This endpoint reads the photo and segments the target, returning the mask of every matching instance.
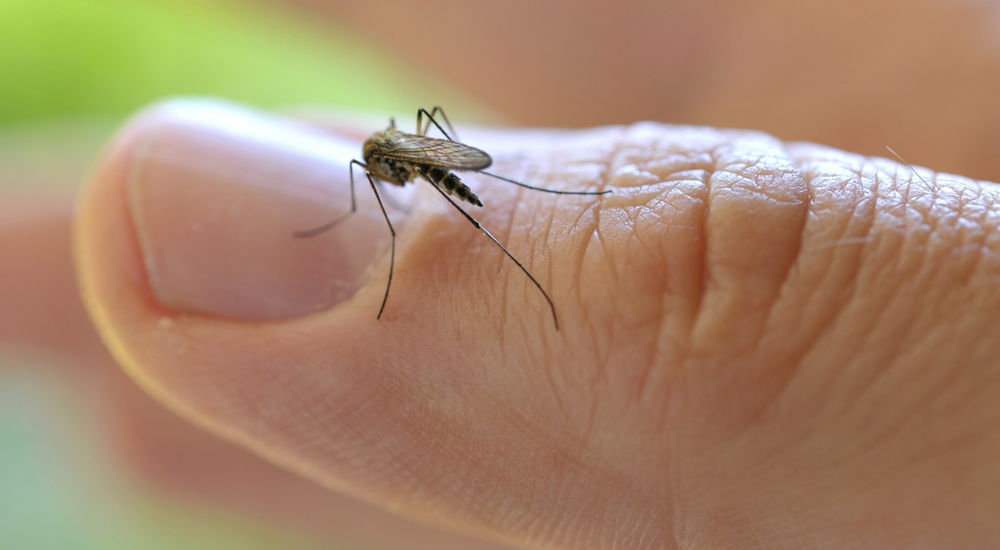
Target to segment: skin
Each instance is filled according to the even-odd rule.
[[[290,215],[236,228],[201,207],[240,200],[238,216],[255,211],[255,201],[185,163],[158,164],[156,151],[190,139],[209,158],[216,147],[255,147],[257,136],[281,132],[286,123],[271,118],[220,145],[208,139],[214,110],[227,122],[257,116],[224,105],[178,102],[147,111],[116,140],[83,199],[76,244],[84,296],[102,335],[126,370],[150,393],[198,424],[322,485],[386,505],[401,513],[478,535],[536,548],[844,547],[863,539],[884,547],[973,547],[1000,535],[991,519],[997,486],[996,323],[1000,307],[996,186],[953,177],[917,176],[905,166],[804,144],[785,144],[763,134],[647,124],[550,135],[543,132],[479,134],[466,139],[499,153],[496,171],[556,186],[616,191],[604,199],[538,197],[507,187],[479,185],[486,208],[477,213],[550,289],[564,322],[557,333],[527,281],[424,186],[398,243],[397,280],[383,321],[374,320],[384,279],[372,275],[357,291],[318,306],[274,285],[280,303],[245,308],[246,300],[204,302],[219,292],[212,281],[227,270],[231,248],[252,241],[255,255],[286,254],[288,243],[273,245],[256,226],[288,227],[323,210],[276,195],[258,199]],[[335,240],[268,263],[306,288],[341,251]],[[360,221],[338,231],[357,240],[386,243],[385,227]],[[292,134],[254,154],[279,156],[300,145]],[[184,239],[190,219],[216,220],[211,232]],[[214,262],[205,274],[192,273],[206,249]],[[188,203],[189,177],[204,194]],[[169,263],[182,256],[185,271],[171,274]],[[253,295],[261,295],[260,283],[245,275]],[[348,146],[322,135],[332,151]],[[282,186],[307,185],[291,174]],[[240,295],[238,276],[224,284]],[[178,240],[161,247],[161,234]]]
[[[70,211],[65,198],[4,200],[2,263],[18,269],[0,281],[3,300],[36,306],[0,309],[3,340],[28,348],[73,356],[76,374],[100,387],[130,464],[160,487],[237,507],[253,515],[378,547],[466,547],[470,544],[351,503],[319,488],[322,484],[435,525],[526,547],[988,548],[995,542],[997,345],[996,186],[923,171],[924,183],[904,166],[811,146],[782,144],[765,136],[654,126],[616,128],[547,137],[484,131],[462,137],[506,156],[505,173],[539,185],[613,187],[622,191],[600,205],[520,194],[498,183],[476,180],[488,208],[477,213],[551,288],[566,326],[553,334],[536,293],[466,223],[422,192],[416,217],[403,223],[399,270],[385,325],[373,322],[384,279],[384,256],[373,257],[370,278],[350,272],[348,289],[326,313],[236,322],[224,316],[168,307],[151,290],[124,191],[136,137],[165,119],[150,113],[117,139],[89,185],[76,241],[89,304],[108,342],[142,386],[215,436],[187,429],[140,394],[108,364],[75,297],[69,254]],[[970,33],[962,40],[943,40],[930,60],[914,56],[892,66],[892,80],[910,100],[885,111],[884,87],[869,100],[836,88],[818,87],[832,120],[867,120],[876,111],[893,127],[891,143],[912,161],[936,154],[934,165],[977,175],[998,173],[988,146],[994,104],[987,46]],[[898,18],[925,18],[902,34],[922,43],[973,28],[943,7],[932,13],[906,9],[878,10],[854,25],[862,35],[897,27]],[[731,114],[763,128],[766,109],[738,108],[769,101],[767,90],[731,89]],[[333,121],[329,145],[350,159],[365,133]],[[834,40],[813,37],[815,67],[839,66]],[[944,88],[969,92],[946,113],[926,108]],[[811,127],[811,138],[864,150],[860,136],[826,139],[825,127]],[[795,65],[787,51],[766,53],[752,45],[744,55]],[[362,223],[365,239],[386,239],[384,226]],[[317,243],[307,256],[321,259],[335,239]],[[303,264],[302,277],[325,275],[321,265]],[[338,170],[328,185],[345,191],[346,174]],[[948,67],[955,71],[927,82],[916,78]],[[42,320],[65,319],[66,328],[54,332]],[[538,511],[531,523],[515,512]]]
[[[641,120],[653,120],[761,130],[788,140],[805,140],[881,157],[889,143],[912,162],[991,181],[1000,180],[995,154],[999,148],[1000,88],[996,39],[997,3],[974,0],[835,0],[746,2],[742,0],[635,2],[622,6],[595,1],[492,5],[440,0],[403,4],[391,1],[341,2],[294,0],[315,13],[328,15],[334,28],[370,38],[370,48],[397,56],[421,79],[453,85],[513,122],[535,126],[581,127]],[[439,103],[441,97],[420,97],[418,103]]]

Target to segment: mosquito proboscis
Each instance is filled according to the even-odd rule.
[[[363,162],[356,159],[349,162],[351,207],[349,211],[318,227],[293,234],[300,238],[311,237],[330,230],[357,210],[354,177],[354,166],[363,168],[390,232],[391,240],[389,273],[384,295],[376,318],[380,319],[385,310],[393,279],[396,233],[387,213],[379,190],[382,182],[403,186],[419,177],[427,181],[467,220],[490,240],[523,272],[542,295],[549,306],[556,330],[560,328],[555,306],[548,293],[528,269],[474,217],[464,210],[452,197],[456,197],[475,206],[483,207],[482,201],[458,176],[454,171],[472,171],[532,190],[561,195],[607,195],[611,190],[596,192],[553,190],[532,186],[485,170],[492,165],[492,158],[485,151],[460,142],[448,117],[439,105],[429,110],[418,108],[416,134],[409,134],[396,128],[395,120],[391,118],[387,129],[374,133],[363,143]],[[439,139],[426,136],[432,124],[446,139]],[[436,115],[440,115],[449,131],[437,121]]]

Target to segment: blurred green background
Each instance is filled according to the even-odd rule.
[[[328,102],[374,109],[405,106],[410,77],[343,32],[307,26],[303,20],[248,2],[239,3],[132,0],[5,0],[0,6],[0,59],[5,75],[0,84],[0,122],[8,123],[95,116],[120,117],[161,96],[182,94],[219,95],[265,107],[294,103]]]
[[[208,507],[198,507],[154,495],[114,468],[114,462],[102,445],[105,435],[84,406],[67,388],[59,391],[55,382],[22,367],[23,374],[4,373],[13,367],[10,359],[0,363],[0,373],[4,374],[0,390],[0,547],[12,550],[104,550],[108,549],[163,550],[181,548],[267,550],[281,548],[318,548],[319,544],[293,533],[255,526],[248,521]]]
[[[266,108],[331,105],[340,108],[404,115],[425,104],[448,103],[450,111],[463,111],[462,101],[414,67],[394,63],[379,52],[378,44],[363,40],[357,34],[278,3],[231,0],[0,0],[0,177],[0,185],[55,184],[90,159],[110,132],[129,114],[161,98],[181,95],[218,96]]]
[[[379,112],[410,113],[424,103],[456,102],[454,94],[431,82],[416,69],[395,64],[377,51],[379,45],[364,41],[351,32],[275,4],[229,1],[125,0],[0,0],[0,189],[8,193],[45,193],[77,187],[95,155],[117,126],[136,110],[161,98],[179,95],[220,96],[266,108],[323,105]],[[251,525],[248,520],[154,496],[117,469],[102,442],[100,420],[59,380],[60,370],[37,359],[18,356],[0,349],[0,549],[152,549],[185,548],[228,549],[314,548],[319,545],[298,535]]]

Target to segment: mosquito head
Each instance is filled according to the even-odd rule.
[[[364,143],[362,147],[362,152],[364,160],[366,164],[372,164],[375,157],[381,152],[385,150],[392,138],[392,134],[399,132],[391,128],[386,130],[377,132],[371,135]]]
[[[378,149],[378,145],[380,133],[368,138],[364,143],[362,149],[362,153],[366,164],[371,163],[373,153]]]

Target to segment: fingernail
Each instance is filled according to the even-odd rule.
[[[214,315],[243,320],[285,319],[329,308],[353,296],[368,266],[376,260],[388,238],[384,223],[363,214],[353,216],[332,230],[313,238],[297,239],[292,233],[323,224],[349,209],[348,164],[356,147],[289,122],[221,102],[186,100],[162,105],[141,118],[135,133],[129,187],[129,197],[143,257],[153,292],[161,304],[174,311]]]

